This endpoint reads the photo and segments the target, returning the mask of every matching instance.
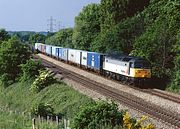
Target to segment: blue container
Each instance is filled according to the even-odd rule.
[[[62,54],[61,59],[66,60],[64,61],[68,61],[68,48],[62,48],[61,51]]]
[[[87,64],[89,68],[97,70],[102,70],[103,66],[103,61],[104,55],[99,53],[93,52],[88,52],[87,55]]]
[[[56,57],[60,58],[61,60],[62,58],[62,47],[56,47]]]

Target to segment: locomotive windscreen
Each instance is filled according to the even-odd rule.
[[[150,63],[146,61],[142,61],[140,62],[134,62],[134,64],[132,64],[132,67],[135,68],[139,68],[150,69],[151,67]]]

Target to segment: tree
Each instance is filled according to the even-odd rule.
[[[37,62],[33,61],[35,60],[29,59],[31,60],[27,60],[25,64],[21,64],[20,67],[21,65],[21,74],[20,81],[26,81],[35,79],[38,74],[39,76],[39,70],[43,69],[44,68],[41,61],[40,60]]]
[[[16,81],[20,72],[20,67],[19,65],[26,62],[30,57],[30,52],[27,46],[21,43],[16,37],[13,37],[7,41],[3,41],[1,45],[0,46],[0,79],[1,83],[5,86],[9,86],[7,85],[11,84]]]
[[[75,25],[73,33],[73,44],[75,48],[86,50],[91,50],[92,52],[92,43],[99,33],[100,31],[100,24],[99,17],[100,19],[100,14],[99,12],[100,8],[99,4],[90,4],[83,8],[83,9],[80,13],[75,19]]]
[[[72,38],[73,30],[72,28],[68,28],[66,29],[62,29],[58,32],[52,36],[46,39],[45,43],[48,44],[59,46],[64,47],[68,47],[72,48],[73,47],[72,42]]]
[[[6,29],[0,29],[0,44],[2,41],[6,41],[11,37],[9,36],[7,31],[4,30]]]
[[[179,70],[180,66],[180,37],[179,39],[180,33],[180,29],[177,36],[177,41],[175,45],[174,44],[173,52],[175,52],[174,64],[175,66],[173,70],[171,82],[169,89],[174,91],[180,93],[180,68]]]
[[[146,5],[147,6],[149,4],[149,0],[101,0],[101,29],[104,31],[111,28],[113,26],[117,24],[123,20],[128,17],[130,17],[137,13],[138,11],[142,11]]]
[[[40,43],[45,43],[46,36],[42,34],[36,33],[34,34],[32,34],[29,39],[29,42],[32,44],[39,42]]]
[[[173,46],[177,42],[176,38],[179,36],[176,36],[180,25],[178,21],[180,16],[179,5],[177,1],[173,2],[174,1],[170,1],[166,2],[162,0],[154,3],[153,2],[154,6],[152,5],[145,11],[147,16],[145,21],[150,21],[146,26],[146,30],[140,37],[136,38],[136,40],[134,44],[134,49],[132,53],[137,56],[141,56],[146,58],[151,62],[153,75],[157,76],[158,77],[166,77],[166,81],[169,77],[171,72],[170,72],[173,67],[174,53],[172,52]],[[153,12],[154,15],[151,14],[153,10],[157,10]]]
[[[120,22],[116,25],[105,31],[102,31],[94,41],[93,44],[93,50],[100,52],[115,53],[113,52],[126,54],[128,55],[132,50],[135,39],[144,32],[143,24],[143,18],[140,16],[133,16],[135,17],[128,18],[125,20]]]

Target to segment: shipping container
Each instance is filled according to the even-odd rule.
[[[40,48],[42,53],[46,53],[46,45],[44,44],[39,45],[42,47]]]
[[[87,55],[87,59],[88,59],[87,63],[88,67],[96,70],[102,70],[103,66],[103,62],[104,54],[93,52],[88,52]]]
[[[52,46],[50,45],[45,45],[46,47],[45,52],[46,50],[46,54],[51,56],[52,54]]]
[[[57,46],[52,46],[52,56],[55,57],[56,57],[56,50]]]
[[[38,50],[38,47],[39,43],[35,43],[35,49]]]
[[[39,50],[42,54],[43,45],[41,43],[39,46]]]
[[[81,64],[81,50],[69,49],[68,52],[68,61],[78,64]]]
[[[62,47],[56,47],[56,57],[60,58],[61,60],[62,58]]]
[[[87,59],[88,61],[87,57],[87,53],[89,52],[86,51],[82,51],[81,60],[81,65],[86,66],[87,66]]]
[[[35,49],[41,51],[41,44],[43,43],[35,43]]]
[[[68,48],[62,48],[62,58],[63,60],[68,61]]]
[[[40,45],[43,43],[35,43],[35,49],[40,51],[41,50],[40,47]]]

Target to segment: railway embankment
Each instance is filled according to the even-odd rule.
[[[47,57],[43,55],[40,55],[41,58],[44,58],[52,62],[57,65],[57,64],[64,68],[70,69],[72,70],[73,68],[74,72],[80,73],[78,74],[83,74],[82,76],[86,75],[84,76],[86,77],[95,80],[95,81],[98,80],[102,83],[102,80],[100,78],[104,79],[104,78],[98,76],[91,73],[86,73],[88,72],[83,73],[84,71],[65,64],[61,62],[59,62],[57,61]],[[79,83],[74,84],[77,86],[73,86],[75,85],[71,83],[75,83],[73,81],[71,82],[67,80],[66,80],[69,84],[77,89],[82,92],[85,91],[87,91],[84,93],[92,97],[97,99],[96,97],[96,93],[94,91],[84,88],[83,88],[82,87],[77,84]],[[150,120],[155,122],[153,123],[156,123],[157,127],[160,128],[171,128],[170,126],[168,127],[169,126],[161,123],[162,122],[158,123],[159,121],[152,119]],[[135,111],[127,106],[125,106],[121,104],[119,106],[120,108],[124,108],[128,109],[133,112],[131,113],[133,114],[137,116],[139,116],[136,114],[141,114],[142,116],[142,114],[136,111]],[[127,90],[129,87],[121,85],[118,90],[122,90],[127,92]],[[105,84],[111,84],[116,82],[114,82],[106,79],[103,81]],[[101,94],[98,93],[98,97],[106,98],[106,97],[101,95]],[[131,90],[128,91],[133,92],[134,89],[131,89]],[[147,101],[147,102],[151,103],[151,101]],[[162,101],[161,99],[162,99],[161,97],[160,100],[158,101]],[[106,82],[106,81],[110,81],[107,83]],[[141,94],[140,92],[139,90],[139,94]],[[115,87],[114,87],[112,88],[117,88]],[[152,97],[157,97],[155,96],[154,96]],[[80,89],[82,89],[84,90],[82,90]],[[151,96],[150,94],[149,96]],[[171,111],[170,109],[169,111]],[[173,126],[172,128],[174,128]],[[71,68],[68,68],[69,67]],[[94,79],[95,78],[97,79]]]

